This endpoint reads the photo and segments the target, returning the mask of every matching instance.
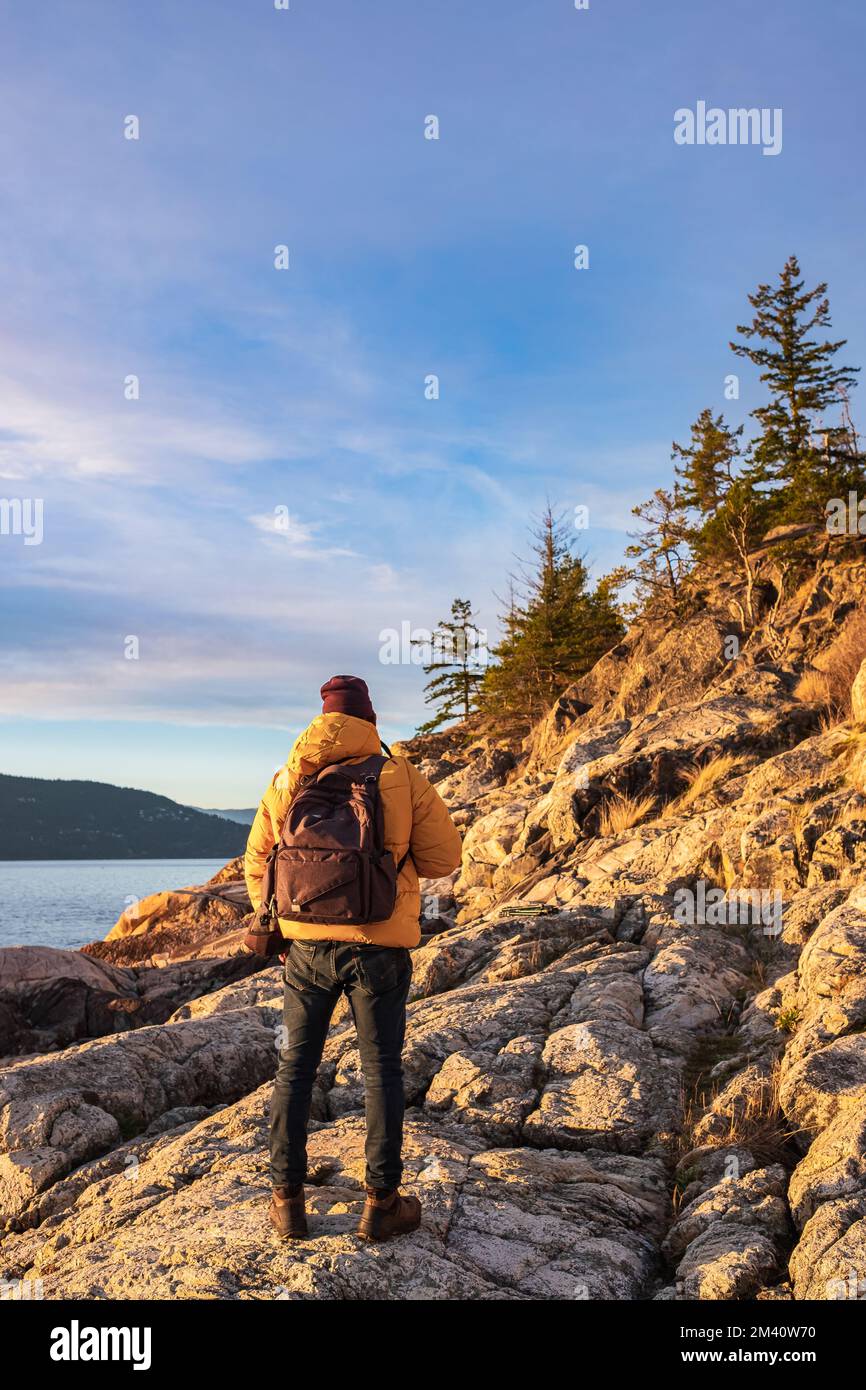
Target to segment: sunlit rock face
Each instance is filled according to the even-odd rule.
[[[473,724],[411,741],[401,747],[436,783],[465,834],[460,872],[421,886],[431,904],[414,961],[404,1056],[406,1103],[405,1184],[424,1204],[420,1230],[383,1248],[364,1245],[353,1234],[364,1196],[364,1080],[346,1001],[336,1009],[312,1101],[308,1195],[310,1240],[282,1246],[267,1224],[267,1121],[281,1014],[281,967],[252,962],[240,952],[246,910],[237,860],[198,893],[161,893],[84,954],[23,947],[0,955],[0,1196],[3,1279],[42,1278],[45,1297],[295,1299],[832,1299],[862,1296],[866,1281],[866,793],[862,667],[855,680],[850,721],[797,692],[804,670],[827,670],[844,615],[863,600],[857,566],[824,565],[789,594],[771,559],[761,560],[757,627],[734,659],[725,643],[738,630],[735,594],[725,580],[708,586],[701,610],[683,623],[644,622],[564,695],[521,747]]]

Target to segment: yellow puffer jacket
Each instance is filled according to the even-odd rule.
[[[308,940],[350,940],[392,946],[412,947],[420,943],[420,902],[419,877],[440,877],[457,869],[461,858],[461,837],[436,789],[404,758],[395,756],[386,761],[379,780],[384,814],[385,844],[398,863],[408,850],[409,855],[398,879],[396,908],[389,920],[363,926],[311,924],[281,918],[278,923],[284,936]],[[367,721],[337,712],[318,716],[296,740],[286,764],[275,775],[262,800],[250,832],[244,862],[246,884],[255,910],[260,908],[262,878],[270,849],[278,842],[289,806],[300,785],[300,779],[331,763],[360,761],[383,750],[375,726]]]

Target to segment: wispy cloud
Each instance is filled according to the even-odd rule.
[[[353,668],[368,677],[391,726],[408,733],[423,710],[423,671],[379,662],[379,632],[393,626],[432,627],[458,594],[472,599],[493,638],[505,573],[527,549],[527,527],[549,499],[566,513],[587,506],[590,526],[573,537],[601,572],[619,560],[633,505],[670,477],[670,445],[708,403],[740,423],[754,403],[745,377],[739,403],[722,400],[728,339],[751,289],[788,254],[793,230],[812,278],[830,278],[836,327],[855,363],[866,355],[857,214],[864,195],[849,176],[862,117],[858,15],[791,0],[796,21],[780,27],[737,0],[727,29],[691,7],[671,58],[670,29],[640,0],[583,13],[523,5],[443,7],[435,19],[399,0],[360,10],[351,0],[274,9],[152,0],[146,8],[80,0],[72,7],[16,6],[4,22],[0,156],[5,176],[0,281],[0,493],[45,498],[45,543],[26,549],[0,541],[6,609],[0,702],[14,756],[16,728],[43,722],[21,745],[37,765],[54,719],[98,730],[87,747],[110,777],[146,722],[172,745],[171,726],[214,729],[205,746],[218,767],[230,725],[233,751],[264,727],[305,718],[326,675]],[[723,94],[731,79],[786,110],[785,157],[756,161],[677,160],[670,120],[695,67]],[[156,736],[149,748],[155,780],[181,791],[173,762]],[[823,68],[805,97],[796,75],[820,45]],[[570,262],[575,241],[591,243],[591,271],[578,275]],[[210,801],[241,804],[252,794],[238,779]],[[441,141],[423,140],[423,116],[440,114]],[[140,115],[141,141],[123,140],[123,116]],[[290,245],[291,270],[274,270],[275,244]],[[821,178],[822,200],[804,204],[801,188]],[[122,642],[139,637],[140,660],[126,662]],[[424,397],[429,373],[440,377],[439,400]],[[199,800],[191,763],[184,800]],[[138,400],[124,398],[128,377],[138,377]]]
[[[285,506],[278,505],[273,513],[249,516],[248,520],[261,534],[265,543],[272,547],[287,548],[294,559],[323,562],[337,557],[356,558],[359,552],[349,548],[329,545],[318,538],[323,529],[323,522],[303,522],[292,515]]]

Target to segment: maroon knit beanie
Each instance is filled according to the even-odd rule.
[[[337,675],[330,678],[321,688],[320,692],[323,702],[323,714],[338,712],[376,724],[376,715],[369,697],[368,687],[363,679],[349,675]]]

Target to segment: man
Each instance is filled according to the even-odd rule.
[[[420,877],[441,877],[460,865],[461,841],[442,798],[406,758],[389,756],[379,775],[385,845],[399,869],[394,911],[386,920],[358,925],[347,923],[325,924],[279,918],[279,928],[286,941],[283,1039],[271,1106],[271,1220],[281,1235],[303,1239],[307,1234],[304,1189],[307,1163],[306,1140],[312,1090],[333,1011],[345,991],[353,1014],[365,1081],[366,1117],[366,1201],[357,1232],[363,1239],[384,1239],[416,1229],[421,1219],[420,1201],[399,1192],[404,1104],[402,1062],[406,1004],[412,969],[409,949],[420,943]],[[334,676],[321,688],[322,712],[297,739],[286,763],[265,793],[250,832],[245,858],[245,878],[255,912],[260,910],[266,860],[279,840],[291,803],[303,786],[327,765],[358,763],[383,752],[366,683],[354,676]]]

